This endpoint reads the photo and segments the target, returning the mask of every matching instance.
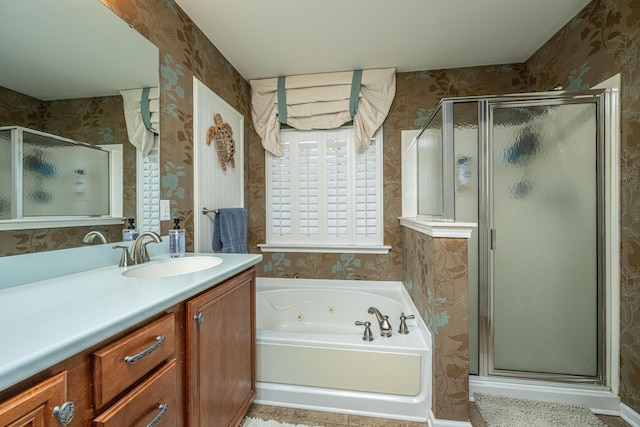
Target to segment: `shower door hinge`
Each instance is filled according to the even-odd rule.
[[[496,246],[496,230],[492,228],[491,230],[490,228],[490,248],[491,250],[495,250]]]

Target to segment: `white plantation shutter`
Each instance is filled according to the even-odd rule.
[[[291,235],[291,170],[290,147],[290,143],[282,142],[283,156],[279,158],[272,158],[272,165],[269,169],[271,175],[269,180],[271,192],[269,199],[271,204],[270,214],[271,212],[270,230],[272,236],[278,236],[282,237]]]
[[[160,189],[160,173],[159,150],[157,146],[154,146],[145,157],[140,150],[136,150],[137,160],[137,167],[140,172],[137,175],[137,187],[141,194],[138,199],[136,226],[141,231],[153,231],[160,234],[160,200],[161,196]]]
[[[379,130],[369,147],[362,153],[356,153],[353,128],[340,128],[331,130],[309,131],[285,130],[280,135],[283,151],[283,157],[267,156],[266,168],[267,206],[267,245],[292,245],[320,247],[378,246],[382,246],[382,184],[381,139]]]
[[[327,154],[326,158],[327,168],[327,187],[326,191],[327,195],[327,236],[328,240],[336,243],[341,242],[347,238],[348,204],[347,205],[348,193],[348,163],[349,159],[347,138],[340,138],[337,134],[327,141]]]
[[[319,238],[320,232],[319,224],[320,194],[319,184],[320,166],[320,147],[317,138],[306,138],[298,142],[298,175],[297,179],[298,187],[298,236],[304,236],[311,240],[315,241]]]
[[[373,243],[377,240],[378,227],[378,223],[382,222],[380,216],[380,212],[377,208],[378,200],[378,192],[380,175],[376,174],[377,154],[377,146],[376,142],[372,142],[365,152],[356,157],[356,175],[355,179],[356,197],[355,215],[356,219],[356,234],[359,241]]]

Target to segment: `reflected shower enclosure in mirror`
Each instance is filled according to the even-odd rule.
[[[123,144],[123,216],[136,217],[136,149],[130,144],[125,123],[121,90],[158,87],[159,54],[157,48],[98,0],[5,0],[2,6],[3,23],[0,27],[0,53],[3,65],[0,69],[0,126],[19,126],[84,142],[93,145]],[[112,240],[118,240],[122,223],[102,228],[99,221],[77,222],[71,221],[33,230],[13,226],[8,223],[0,225],[0,256],[83,245],[78,235],[95,228],[108,230]]]
[[[122,199],[122,193],[120,189],[123,172],[121,166],[121,153],[112,157],[109,148],[123,146],[110,144],[107,150],[100,146],[83,144],[76,141],[16,126],[12,127],[0,127],[0,161],[2,172],[0,182],[0,220],[23,219],[75,216],[84,217],[111,216],[122,216],[120,203],[112,199],[110,192],[116,197]]]

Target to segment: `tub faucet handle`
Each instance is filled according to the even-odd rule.
[[[401,312],[400,320],[400,324],[398,332],[401,334],[408,334],[409,332],[406,322],[406,319],[414,319],[416,315],[411,315],[405,316],[405,314]]]
[[[357,326],[365,326],[364,335],[362,339],[365,341],[373,341],[373,337],[370,326],[371,326],[371,322],[367,321],[364,322],[360,321],[356,321],[355,324]]]

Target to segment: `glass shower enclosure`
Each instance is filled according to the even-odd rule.
[[[469,283],[470,373],[485,376],[501,376],[602,384],[604,380],[604,246],[602,237],[604,233],[604,91],[556,92],[475,98],[444,99],[418,136],[418,214],[424,216],[479,224],[469,241],[468,279]]]

